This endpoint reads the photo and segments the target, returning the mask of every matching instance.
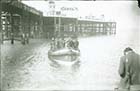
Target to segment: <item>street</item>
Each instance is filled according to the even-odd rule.
[[[112,35],[114,36],[98,36],[87,38],[79,38],[81,56],[80,58],[81,64],[77,71],[74,71],[67,67],[59,67],[61,68],[54,67],[50,65],[50,62],[47,56],[47,53],[49,49],[49,41],[44,39],[40,40],[32,40],[29,45],[21,45],[21,44],[17,42],[13,45],[7,42],[5,44],[1,45],[2,69],[2,89],[5,90],[59,90],[109,90],[113,90],[117,85],[120,79],[118,73],[119,60],[123,53],[122,54],[123,49],[127,46],[127,42],[121,41],[118,37],[118,36]],[[138,45],[139,46],[138,42],[134,42],[133,43],[132,47],[134,47],[136,51],[140,53]],[[131,40],[128,44],[132,42]]]
[[[132,48],[136,53],[140,54],[140,26],[139,28],[140,20],[140,11],[137,0],[135,1],[112,1],[93,0],[89,2],[84,2],[79,0],[75,2],[73,0],[60,2],[59,0],[39,0],[34,1],[30,0],[0,0],[0,44],[0,53],[0,91],[25,90],[25,91],[40,90],[81,90],[113,90],[118,87],[120,79],[118,72],[120,61],[120,57],[124,55],[123,51],[127,47]],[[53,61],[48,58],[48,53],[50,46],[51,41],[49,39],[57,38],[60,45],[65,44],[63,39],[61,43],[59,39],[63,37],[78,37],[78,41],[68,43],[74,45],[71,50],[65,51],[54,53],[49,52],[53,57],[60,62],[60,65],[56,64],[57,62]],[[72,63],[73,61],[65,62],[70,65],[62,65],[63,61],[62,62],[60,58],[65,59],[75,60],[77,58],[76,65],[72,66],[68,63]],[[59,49],[55,47],[56,43],[52,44],[51,49]],[[77,46],[79,41],[79,49]],[[63,46],[59,47],[60,48],[65,47]]]

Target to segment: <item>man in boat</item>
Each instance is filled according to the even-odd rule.
[[[69,38],[66,42],[68,48],[71,48],[72,46],[72,38],[70,36]]]
[[[61,37],[58,37],[57,40],[57,49],[61,49],[64,48],[64,43]]]
[[[78,50],[79,50],[79,42],[76,36],[75,38],[74,36],[73,41],[73,49]]]
[[[136,53],[129,47],[127,47],[124,51],[124,56],[121,57],[120,62],[119,70],[119,74],[121,78],[120,84],[119,88],[121,89],[139,89],[140,91],[140,55]],[[135,90],[137,91],[139,90]]]
[[[62,47],[65,48],[65,40],[66,39],[62,38]]]
[[[51,48],[52,51],[56,50],[56,46],[55,39],[53,37],[50,44]]]
[[[68,46],[67,44],[68,48],[71,48],[76,50],[79,50],[79,41],[78,41],[76,36],[72,36],[68,41]]]

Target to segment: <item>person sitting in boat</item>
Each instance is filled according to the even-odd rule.
[[[55,39],[53,37],[50,44],[51,48],[52,51],[56,50],[56,48]]]
[[[79,50],[79,42],[77,38],[77,36],[74,36],[72,40],[73,40],[73,49],[78,50]]]
[[[77,38],[76,36],[73,40],[74,45],[73,43],[73,49],[78,50],[79,50],[79,42]]]
[[[72,48],[73,43],[72,42],[72,38],[70,36],[66,43],[68,48]]]
[[[62,38],[62,47],[65,48],[65,40],[66,39]]]
[[[77,50],[79,50],[79,41],[78,41],[76,36],[72,36],[74,37],[71,37],[68,41],[67,47],[70,48]]]
[[[57,49],[61,49],[64,48],[63,44],[63,40],[61,38],[57,38],[57,45],[56,43]]]

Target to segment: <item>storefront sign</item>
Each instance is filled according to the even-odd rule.
[[[61,7],[61,10],[64,11],[78,11],[78,8],[76,7]]]

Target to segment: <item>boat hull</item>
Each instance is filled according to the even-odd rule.
[[[80,51],[79,50],[65,49],[60,49],[62,50],[52,51],[50,50],[48,53],[48,58],[53,62],[60,64],[65,64],[72,65],[78,62],[79,60],[80,55]]]

